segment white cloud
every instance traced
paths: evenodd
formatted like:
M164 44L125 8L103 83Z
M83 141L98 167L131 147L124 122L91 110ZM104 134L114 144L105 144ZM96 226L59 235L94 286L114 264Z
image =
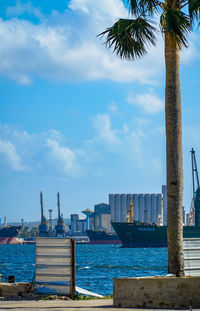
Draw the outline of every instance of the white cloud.
M199 46L199 36L197 34L193 33L191 33L191 35L189 37L189 48L184 48L182 52L181 59L182 64L187 65L193 63L199 58L200 54L198 50Z
M4 140L4 141L0 139L0 155L3 155L6 160L11 168L16 171L22 171L27 169L26 167L21 164L21 160L19 155L16 150L16 147L10 141L6 140Z
M115 131L111 129L111 122L110 117L108 114L104 114L102 115L98 115L94 118L93 123L95 129L99 138L106 142L110 144L114 144L118 143L118 139Z
M0 124L0 155L2 155L6 158L7 162L12 170L22 171L29 168L29 171L46 171L51 174L61 173L67 176L78 176L81 170L80 166L78 162L85 157L84 150L79 149L73 150L68 147L63 147L66 143L63 135L59 131L52 129L37 134L19 130L6 125L4 126ZM27 163L27 165L22 165L22 163Z
M110 22L114 22L117 18L127 17L127 11L124 6L122 1L120 0L105 0L101 1L83 0L71 0L69 4L69 8L75 11L77 10L81 11L85 13L94 19L94 20L104 22L105 25L105 21Z
M63 14L53 11L50 16L42 17L40 23L34 24L29 21L13 18L6 20L0 19L0 76L5 76L10 78L21 84L30 84L34 76L55 80L67 81L87 81L105 79L122 82L133 81L137 81L141 83L154 83L161 70L163 65L162 48L162 44L158 44L158 48L151 48L147 57L135 62L123 61L113 54L111 50L106 49L104 43L105 39L101 40L96 36L114 23L120 17L128 17L128 11L124 6L121 0L103 0L99 1L89 0L71 0L69 6L72 11L68 10ZM25 6L19 2L15 8L9 8L8 13L22 14L24 10L33 11L29 1Z
M98 115L93 119L93 125L96 131L96 135L93 144L93 148L95 148L95 145L102 144L104 150L108 150L110 152L131 162L133 161L138 163L140 166L144 166L142 146L146 138L146 136L141 129L133 129L129 128L127 124L122 125L121 129L113 129L110 116L107 113L102 115Z
M145 118L134 118L133 122L140 126L145 126L149 124L150 122L150 120Z
M39 8L34 8L36 7L32 6L31 2L29 1L26 3L21 3L21 1L19 0L17 0L15 6L8 6L6 10L7 17L8 16L19 16L24 14L25 13L29 13L27 14L33 15L37 17L41 17L42 16L41 12Z
M0 76L7 77L21 84L30 84L35 76L41 77L46 79L57 80L66 82L89 81L105 79L122 82L136 81L143 84L154 84L159 83L158 79L164 68L164 61L163 38L159 35L156 49L153 47L149 48L147 56L134 62L126 61L120 59L110 50L106 49L104 44L105 38L101 40L97 35L117 21L119 17L125 18L129 16L128 11L121 0L103 0L99 1L91 0L71 0L65 13L61 14L54 10L51 15L46 16L42 15L39 9L34 7L30 1L22 4L19 0L15 6L11 6L7 8L7 14L10 16L22 15L26 12L39 18L40 23L34 24L29 21L15 18L11 18L7 20L0 19ZM192 36L190 48L183 50L183 64L188 63L199 55L196 48L197 40Z
M118 108L116 103L114 102L113 102L108 106L108 110L113 113L114 113L118 112Z
M121 133L125 133L129 132L129 128L127 124L125 124L127 123L123 124L123 127Z
M116 152L125 153L127 152L127 148L130 148L130 145L135 145L135 148L141 140L142 139L146 138L146 136L142 130L138 128L137 130L135 129L131 129L125 122L120 129L114 129L112 128L112 124L110 116L107 114L103 114L101 115L97 115L93 120L93 126L96 132L95 140L98 142L105 144L112 149L112 151Z
M111 121L111 117L107 114L102 114L95 117L93 121L93 125L95 130L95 137L90 143L93 149L102 150L101 154L104 156L108 153L112 154L113 159L117 158L121 162L125 163L129 163L128 165L135 167L139 167L143 170L149 170L150 167L156 170L159 174L162 168L161 161L157 157L159 153L156 144L161 139L161 135L157 135L154 141L155 146L156 147L152 149L149 145L149 141L150 142L154 132L154 126L145 119L141 120L143 122L137 122L125 123L120 126L119 125L114 129ZM164 136L162 133L162 137Z
M143 170L147 167L146 153L148 141L154 130L151 127L147 128L147 124L137 124L134 122L124 123L120 118L114 119L115 125L114 127L112 121L110 114L103 114L94 116L92 124L94 129L89 139L82 141L78 148L71 145L67 142L67 135L63 136L60 132L54 129L50 129L44 132L36 133L32 133L18 129L5 125L0 125L0 156L5 158L9 167L13 170L18 171L22 171L27 170L28 174L34 172L37 174L51 175L59 177L69 177L78 178L90 172L95 173L99 167L101 172L104 163L112 156L114 161L121 161L126 163L140 166ZM148 163L150 163L155 154L148 156ZM1 166L6 164L0 160ZM157 139L160 139L160 135L156 135Z
M134 96L133 94L130 94L127 99L128 103L140 107L144 112L152 114L162 111L164 107L164 104L162 100L156 95L151 92L152 93L146 93Z
M77 176L77 174L80 170L80 168L77 162L77 159L74 151L73 151L68 148L60 146L58 142L54 140L50 139L47 139L47 146L50 148L51 152L51 156L52 160L54 163L54 165L58 166L62 172L63 170L66 175L75 176Z

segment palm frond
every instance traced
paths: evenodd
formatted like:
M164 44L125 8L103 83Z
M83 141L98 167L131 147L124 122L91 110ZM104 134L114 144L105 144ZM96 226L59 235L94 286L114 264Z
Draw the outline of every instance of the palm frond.
M162 3L160 1L154 0L127 0L129 5L130 5L130 11L132 15L140 16L141 15L148 15L152 16L155 12L159 11Z
M188 7L190 19L193 24L194 20L197 20L199 22L200 22L200 0L189 0L188 3Z
M187 47L188 45L187 39L187 35L191 30L191 25L190 20L188 16L178 9L174 8L166 8L162 15L161 14L160 20L161 30L164 32L168 33L175 41L179 46L180 48L183 46Z
M110 48L113 47L113 51L122 58L129 59L133 59L140 58L147 53L147 49L148 45L155 45L156 39L155 32L157 32L156 28L151 25L147 20L140 17L133 20L125 19L121 19L112 26L105 31L98 35L104 37L102 36L107 35L105 45Z

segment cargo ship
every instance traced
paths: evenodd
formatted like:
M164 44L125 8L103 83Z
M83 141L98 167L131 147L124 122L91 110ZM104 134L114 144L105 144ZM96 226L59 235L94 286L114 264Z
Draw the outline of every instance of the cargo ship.
M167 247L167 226L163 226L161 225L144 223L137 221L133 221L133 206L132 199L131 197L129 203L130 207L129 222L113 222L111 223L115 231L122 243L122 247L130 248L162 247ZM193 197L194 203L195 225L193 226L183 226L183 238L200 238L200 187L198 187Z
M119 244L121 243L117 235L112 233L107 233L106 231L90 230L86 230L86 232L89 238L89 242L86 244Z
M22 242L17 236L19 233L21 229L21 226L7 226L0 228L0 245L3 244L22 244Z
M135 221L131 223L115 222L111 222L114 229L122 243L122 247L131 248L137 248L142 247L140 248L153 247L167 247L167 226L159 226ZM188 238L200 238L200 227L196 226L183 226L183 237Z

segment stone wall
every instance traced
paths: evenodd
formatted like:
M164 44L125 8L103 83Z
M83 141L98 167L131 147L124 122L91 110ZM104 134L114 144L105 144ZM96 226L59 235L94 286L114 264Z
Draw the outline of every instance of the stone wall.
M113 286L113 302L115 307L130 308L130 307L135 308L190 308L200 308L200 277L170 277L160 276L158 277L128 278L118 278L114 279Z
M13 298L26 298L34 296L33 289L31 283L0 283L0 297Z

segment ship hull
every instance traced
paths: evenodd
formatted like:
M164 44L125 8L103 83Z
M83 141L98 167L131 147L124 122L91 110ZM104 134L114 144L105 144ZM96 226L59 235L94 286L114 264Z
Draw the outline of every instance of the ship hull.
M154 242L148 241L150 242L135 242L131 241L133 242L126 242L122 243L122 248L160 248L167 247L167 242Z
M140 248L153 247L167 247L167 226L158 226L154 225L137 223L138 222L131 223L127 223L113 222L112 225L114 229L122 243L122 247L127 248L137 248L142 247ZM183 226L183 237L188 238L200 238L200 227L190 226Z
M104 245L102 244L107 245L115 244L119 242L119 240L92 240L90 241L86 244L90 244L101 245L99 244Z
M18 233L19 234L21 227L22 226L5 226L7 227L0 228L0 245L9 244L22 244L22 240L21 242L17 237Z
M121 242L116 234L111 234L107 233L104 231L86 230L86 232L89 238L89 242L86 244L116 244Z
M22 244L22 240L21 242L17 237L0 237L0 245L5 245L9 244L16 245L20 245Z

